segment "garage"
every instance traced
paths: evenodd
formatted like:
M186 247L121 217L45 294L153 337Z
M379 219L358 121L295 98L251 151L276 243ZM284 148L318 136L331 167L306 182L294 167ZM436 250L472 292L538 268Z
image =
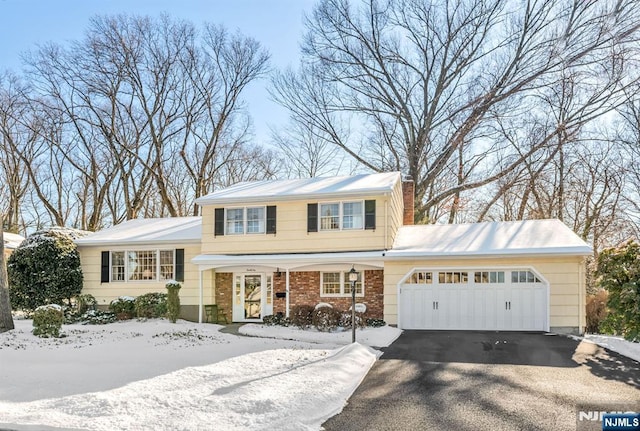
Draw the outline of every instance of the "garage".
M412 270L399 286L400 327L404 329L537 331L549 331L548 310L549 284L532 268L429 268Z

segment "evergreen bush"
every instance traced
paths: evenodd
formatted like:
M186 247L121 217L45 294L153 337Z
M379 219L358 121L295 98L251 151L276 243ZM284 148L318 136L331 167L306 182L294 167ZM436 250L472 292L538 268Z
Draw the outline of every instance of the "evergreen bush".
M367 318L366 321L366 325L370 327L376 328L385 326L387 324L386 323L383 319L371 318Z
M345 311L341 313L339 322L339 326L340 326L346 329L352 329L352 311ZM366 321L362 313L357 312L355 313L356 323L356 328L362 328L366 327Z
M330 306L322 306L315 309L312 316L312 322L315 327L320 331L325 332L329 332L334 330L338 327L341 317L341 313L337 310Z
M33 334L42 338L55 337L60 337L60 332L64 319L64 313L62 307L56 304L48 304L36 308L33 317Z
M306 329L313 324L312 319L314 310L314 306L308 305L297 305L292 307L290 315L291 324L300 328L301 329Z
M135 299L134 303L136 315L139 318L156 318L165 317L167 313L167 294L155 292L141 295Z
M123 320L132 319L135 315L135 298L130 296L121 296L111 301L109 306L109 310L113 312L118 320Z
M181 284L175 281L169 281L166 285L168 292L168 301L167 306L168 316L169 320L174 324L179 317L180 311L180 304L179 291L181 288Z
M89 310L78 318L79 322L84 325L89 324L93 325L113 323L117 320L116 314L110 311L105 311L97 309Z
M289 318L286 318L282 312L280 312L274 315L267 315L263 317L263 321L265 325L272 326L281 326L288 327L291 323Z
M33 311L39 306L47 304L64 304L71 305L71 299L81 293L83 279L79 255L74 240L85 235L89 232L57 227L37 232L27 238L11 255L8 260L7 265L10 298L13 309L19 309L27 311Z

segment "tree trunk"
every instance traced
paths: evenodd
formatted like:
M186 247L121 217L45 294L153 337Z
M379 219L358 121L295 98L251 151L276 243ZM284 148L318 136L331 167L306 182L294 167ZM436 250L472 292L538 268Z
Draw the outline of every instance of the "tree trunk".
M6 269L6 262L4 251L4 232L3 225L4 221L2 213L0 215L0 333L14 329L14 324L11 312L8 287L8 279Z

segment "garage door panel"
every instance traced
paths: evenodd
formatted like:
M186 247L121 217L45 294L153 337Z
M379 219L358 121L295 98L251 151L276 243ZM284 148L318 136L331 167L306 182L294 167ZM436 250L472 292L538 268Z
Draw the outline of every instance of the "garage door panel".
M503 283L490 283L474 282L471 278L465 283L445 282L439 283L434 270L434 283L418 285L403 285L400 294L402 327L406 329L473 330L545 330L548 312L547 297L547 287L543 282L527 283L513 281L507 274Z

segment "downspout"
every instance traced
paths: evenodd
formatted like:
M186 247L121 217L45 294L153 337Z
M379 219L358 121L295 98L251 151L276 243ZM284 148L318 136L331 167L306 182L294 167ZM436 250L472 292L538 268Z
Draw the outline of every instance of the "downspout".
M290 312L290 272L288 267L286 270L286 315L285 317L289 318Z
M388 199L385 199L384 216L385 221L384 228L384 249L387 250L389 249L388 244L388 227L389 223L388 214Z
M199 267L199 319L198 321L200 324L203 323L203 280L202 271Z
M581 263L579 266L579 314L578 335L584 335L585 325L583 325L583 318L585 318L586 308L585 310L584 296L586 293L585 275L586 259L583 258Z

